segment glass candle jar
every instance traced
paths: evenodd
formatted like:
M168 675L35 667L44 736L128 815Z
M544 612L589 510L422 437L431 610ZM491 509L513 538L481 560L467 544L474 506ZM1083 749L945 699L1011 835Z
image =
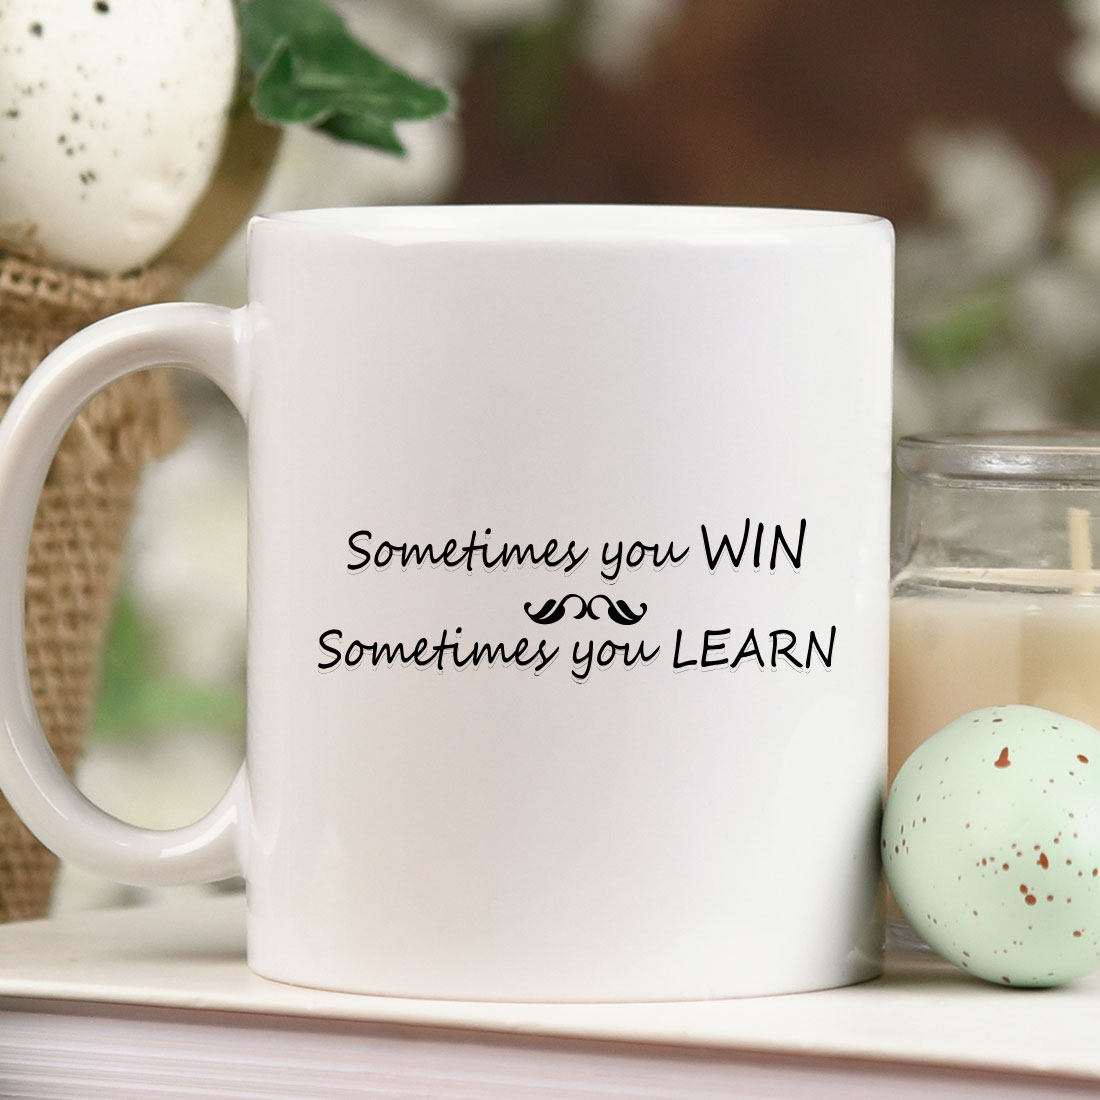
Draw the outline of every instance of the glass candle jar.
M911 751L954 718L980 707L1013 703L1030 703L1100 726L1100 575L1092 560L1100 556L1100 434L1079 432L1013 432L906 437L898 444L897 463L905 478L904 511L892 585L891 617L889 782Z

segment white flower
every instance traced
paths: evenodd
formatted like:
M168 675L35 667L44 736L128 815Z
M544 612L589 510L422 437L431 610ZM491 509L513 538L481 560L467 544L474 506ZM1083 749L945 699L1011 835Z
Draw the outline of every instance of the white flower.
M259 210L270 211L315 207L372 205L400 202L417 203L439 198L453 187L460 161L456 127L449 119L419 123L401 134L409 152L404 159L334 140L325 134L307 130L288 131L281 146L271 176L258 203Z
M662 29L680 14L680 0L592 0L587 9L582 30L581 53L585 60L605 79L618 80L635 75L644 62L654 41Z
M1078 192L1068 205L1062 220L1063 237L1068 255L1083 268L1095 276L1100 276L1100 186L1090 186Z
M196 683L236 685L240 680L244 664L246 592L246 465L243 446L243 427L231 421L235 414L226 412L223 418L207 419L177 451L147 469L136 504L128 566L130 590L144 619L156 630L156 649L167 670Z
M440 19L430 5L411 3L407 0L329 0L333 8L341 14L352 34L386 59L425 80L452 83L458 80L465 70L467 59L466 45L461 35L457 35L447 19Z
M1062 70L1063 77L1069 90L1082 105L1092 110L1100 110L1100 32L1093 32L1082 35L1069 46L1063 59Z
M942 378L936 388L936 430L1013 430L1053 427L1060 421L1052 405L1052 391L1047 377L1030 358L1012 350L990 356L968 368Z
M1098 288L1095 282L1073 266L1060 259L1050 259L1024 272L1015 288L1013 318L1019 343L1036 349L1036 358L1062 365L1075 367L1094 356L1100 347L1100 311L1097 307Z
M1100 110L1100 0L1069 0L1065 4L1066 15L1079 29L1081 33L1068 48L1062 66L1064 80L1068 88L1083 105L1094 110Z
M562 0L422 0L423 6L438 16L469 32L481 33L545 18L551 15L562 6Z
M1100 0L1063 0L1063 8L1068 19L1076 24L1084 31L1094 31L1100 33Z
M1025 346L999 347L964 368L944 374L927 372L912 361L903 347L896 348L894 358L894 431L897 436L917 433L1052 427L1062 422L1055 404L1056 391L1052 383L1050 362L1038 358Z
M908 327L920 327L938 318L985 276L976 261L965 239L943 227L932 228L925 225L899 227L897 234L896 280L899 322Z
M1036 254L1047 235L1053 202L1053 189L1047 176L1001 133L988 129L965 132L925 133L915 143L915 157L930 186L933 212L958 237L980 271L992 272L1023 263Z
M894 428L896 435L901 436L934 430L942 427L936 394L937 386L936 379L918 367L899 349L895 349L893 377Z

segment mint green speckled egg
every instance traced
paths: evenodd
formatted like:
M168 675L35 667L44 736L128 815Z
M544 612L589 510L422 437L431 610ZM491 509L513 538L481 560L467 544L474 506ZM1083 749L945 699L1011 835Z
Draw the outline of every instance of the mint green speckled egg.
M888 795L882 830L882 855L888 882L901 910L915 931L935 950L971 974L1002 985L1042 987L1064 983L1100 965L1100 732L1088 725L1039 708L1011 705L983 709L960 717L922 744L905 762Z

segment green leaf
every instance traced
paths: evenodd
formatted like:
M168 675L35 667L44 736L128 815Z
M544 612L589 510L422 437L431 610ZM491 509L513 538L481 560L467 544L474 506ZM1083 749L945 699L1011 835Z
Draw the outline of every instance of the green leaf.
M550 132L562 108L567 77L587 15L587 0L568 0L541 19L520 25L501 34L496 43L498 88L502 121L513 136L530 141L542 140Z
M117 740L144 736L163 730L177 729L183 726L203 726L230 731L243 730L245 705L243 691L200 686L166 674L155 665L145 627L132 600L124 594L119 600L109 632L97 706L92 723L92 734L98 740Z
M242 0L239 7L240 24L242 35L242 61L246 68L254 72L262 69L282 38L297 38L309 41L324 36L346 33L343 19L324 4L313 0Z
M303 125L329 133L332 137L395 153L405 152L394 126L397 121L429 119L448 110L451 99L442 89L420 81L394 67L351 36L341 17L318 0L241 0L239 9L242 39L242 64L253 81L251 104L262 120L279 125Z
M1008 318L1011 304L1011 286L1003 281L974 288L938 318L919 329L904 334L905 346L917 361L932 373L949 374L964 369L990 347Z

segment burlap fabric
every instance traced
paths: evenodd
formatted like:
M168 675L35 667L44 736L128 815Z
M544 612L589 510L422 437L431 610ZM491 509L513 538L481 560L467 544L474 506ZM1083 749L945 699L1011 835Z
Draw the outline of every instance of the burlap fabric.
M111 610L135 492L143 462L170 450L182 436L182 424L167 371L134 374L112 385L89 403L66 436L51 469L37 512L28 561L25 639L30 678L40 719L59 762L71 773L77 759L97 687L103 643ZM16 391L41 360L68 336L96 320L130 307L178 296L178 285L173 270L153 268L131 276L101 278L63 271L0 252L0 414L6 409ZM19 822L5 800L0 797L0 921L36 917L46 913L57 862Z

